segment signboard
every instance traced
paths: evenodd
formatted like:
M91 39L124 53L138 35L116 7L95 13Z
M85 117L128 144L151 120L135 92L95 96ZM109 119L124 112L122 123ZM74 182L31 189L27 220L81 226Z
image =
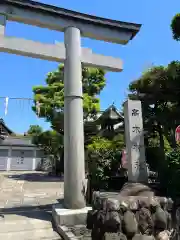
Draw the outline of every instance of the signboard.
M179 143L180 141L180 125L176 128L175 133L175 138L177 143Z

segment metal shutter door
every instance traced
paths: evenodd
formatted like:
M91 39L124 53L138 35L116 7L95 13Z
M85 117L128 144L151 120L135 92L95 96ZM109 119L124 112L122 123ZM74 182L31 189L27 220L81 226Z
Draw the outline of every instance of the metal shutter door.
M11 161L10 169L13 170L18 170L31 171L33 167L33 151L31 150L12 150Z

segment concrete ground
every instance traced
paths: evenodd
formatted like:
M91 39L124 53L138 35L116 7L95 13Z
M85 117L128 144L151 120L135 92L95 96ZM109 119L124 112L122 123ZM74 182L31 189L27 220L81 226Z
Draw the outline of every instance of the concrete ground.
M52 204L58 203L63 197L63 191L64 183L60 179L60 178L48 176L46 173L38 172L0 172L0 212L15 211L19 209L31 207L34 208L36 207L41 208L51 208Z
M0 239L16 240L16 239L20 240L49 239L61 239L59 235L55 232L51 223L52 218L51 211L53 204L61 202L63 195L63 182L59 178L46 176L47 174L39 172L0 172L0 235Z

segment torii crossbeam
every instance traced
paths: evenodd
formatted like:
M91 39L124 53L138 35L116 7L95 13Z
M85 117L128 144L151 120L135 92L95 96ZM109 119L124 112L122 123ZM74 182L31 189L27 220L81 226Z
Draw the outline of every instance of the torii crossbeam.
M85 180L84 155L84 141L83 118L83 109L81 64L87 66L100 67L112 71L122 71L122 61L116 58L95 54L89 49L81 48L81 36L114 43L123 44L127 44L136 34L142 25L117 21L84 14L28 0L0 0L0 51L14 54L60 62L65 62L64 87L65 102L64 105L64 168L64 198L66 207L73 209L82 209L86 205L84 196ZM5 37L5 33L6 20L14 21L59 31L65 32L65 44L45 44L23 39Z

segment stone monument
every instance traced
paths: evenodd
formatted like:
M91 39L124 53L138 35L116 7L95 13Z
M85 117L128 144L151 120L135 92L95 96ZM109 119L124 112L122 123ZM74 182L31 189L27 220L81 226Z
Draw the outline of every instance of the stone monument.
M147 183L148 181L147 168L146 166L145 155L144 139L143 122L142 115L141 102L139 101L126 100L124 107L125 132L126 148L128 160L128 181L132 182L136 182Z
M143 125L142 110L141 105L141 101L129 100L129 99L125 102L124 107L125 132L126 147L128 162L128 183L125 184L120 193L124 196L126 195L131 196L146 195L148 194L153 195L153 191L148 187L148 179L147 166L145 158L144 134Z

